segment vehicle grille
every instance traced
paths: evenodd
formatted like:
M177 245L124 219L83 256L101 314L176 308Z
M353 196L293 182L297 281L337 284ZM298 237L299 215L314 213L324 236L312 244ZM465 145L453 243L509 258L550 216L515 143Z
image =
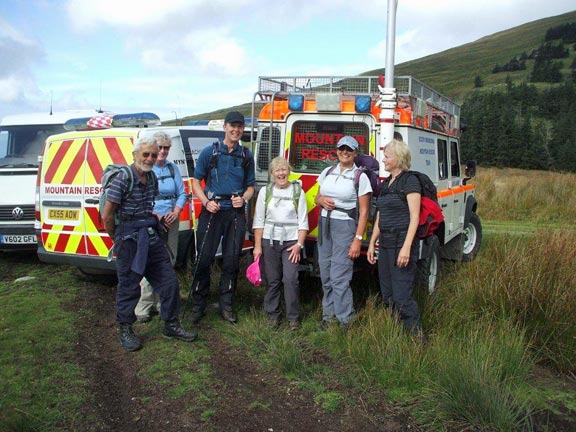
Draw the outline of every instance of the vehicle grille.
M0 206L0 222L29 221L34 221L35 215L35 210L34 205L24 205L20 206L10 205ZM23 218L18 218L14 217L15 209L20 208L23 212Z

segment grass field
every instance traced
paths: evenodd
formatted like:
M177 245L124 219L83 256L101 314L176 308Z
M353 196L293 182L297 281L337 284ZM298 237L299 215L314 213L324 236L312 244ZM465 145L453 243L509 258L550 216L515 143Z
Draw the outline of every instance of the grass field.
M264 369L287 377L293 385L310 393L317 408L332 414L349 401L350 393L378 389L397 409L410 413L424 430L549 431L576 431L576 320L576 276L573 271L576 255L574 223L574 175L479 169L476 182L479 210L487 231L477 260L467 264L444 262L439 289L432 297L419 293L418 297L429 342L426 346L406 334L383 307L373 280L366 273L355 276L354 288L358 317L346 334L337 327L318 333L320 314L318 282L307 279L302 283L304 318L302 331L293 334L286 328L276 331L269 329L260 303L265 289L251 287L242 279L237 302L241 319L236 327L211 321L223 338ZM81 370L69 359L77 341L73 323L82 318L81 311L71 310L69 304L78 292L75 268L41 265L31 260L20 261L0 255L0 298L4 311L0 318L0 430L15 431L70 430L66 425L74 424L79 408L88 402ZM207 423L214 414L212 402L217 395L211 387L211 371L206 359L211 349L203 343L194 351L179 349L175 355L166 345L152 344L140 352L138 373L159 383L169 399L192 397L204 410L202 415ZM180 275L183 291L190 285L189 275ZM16 281L23 276L35 277L26 281ZM264 410L266 401L255 401Z

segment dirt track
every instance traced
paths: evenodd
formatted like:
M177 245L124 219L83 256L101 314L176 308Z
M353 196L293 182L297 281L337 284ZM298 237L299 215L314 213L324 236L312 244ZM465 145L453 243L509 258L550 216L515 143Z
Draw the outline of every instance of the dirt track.
M210 366L213 378L213 392L219 396L211 408L215 411L206 422L201 420L201 412L189 409L197 405L193 399L186 397L174 400L164 393L165 389L139 376L139 367L134 355L126 352L120 346L114 321L114 301L115 289L114 285L96 287L86 284L81 290L73 309L80 312L80 338L76 348L75 360L83 369L89 381L88 390L94 401L84 408L82 424L74 425L73 430L92 431L197 431L367 431L413 431L418 430L405 415L393 412L382 398L376 398L379 402L368 406L363 399L367 395L349 395L351 402L345 405L343 410L330 414L319 409L309 394L284 378L263 370L241 350L227 344L207 323L200 326L201 337L206 340L210 353ZM254 405L255 400L267 402L261 405Z

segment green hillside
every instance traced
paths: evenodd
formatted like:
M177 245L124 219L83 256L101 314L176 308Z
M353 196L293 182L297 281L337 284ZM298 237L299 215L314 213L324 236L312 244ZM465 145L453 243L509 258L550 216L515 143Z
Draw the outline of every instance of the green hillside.
M474 89L474 78L479 75L487 88L505 84L506 77L509 75L513 82L519 82L526 79L530 69L507 74L505 73L492 74L491 71L496 64L503 64L518 56L523 52L529 53L543 43L546 31L552 27L576 21L576 11L532 22L484 37L476 41L435 54L400 64L395 66L395 75L411 75L424 82L443 94L456 100L462 102L466 95ZM384 68L367 71L364 75L376 75L384 73ZM566 68L563 72L568 73L568 68L573 58L573 53L568 61L563 61Z
M490 89L496 86L504 86L507 75L514 83L520 83L526 79L531 67L530 62L527 70L508 73L491 74L493 67L497 64L504 64L524 52L529 53L543 43L546 31L552 27L571 22L576 22L576 11L535 21L484 37L476 41L435 54L418 59L396 65L395 70L395 75L411 75L424 82L443 94L461 103L469 93L474 90L474 77L479 76L484 83L484 89ZM183 123L190 120L223 118L226 112L233 109L238 110L249 116L251 112L251 105L249 101L239 106L223 108L219 110L182 118ZM574 58L573 48L569 58L563 61L564 66L563 73L568 74L570 65ZM365 72L360 75L378 75L384 73L384 69L380 68ZM255 80L255 89L257 84Z

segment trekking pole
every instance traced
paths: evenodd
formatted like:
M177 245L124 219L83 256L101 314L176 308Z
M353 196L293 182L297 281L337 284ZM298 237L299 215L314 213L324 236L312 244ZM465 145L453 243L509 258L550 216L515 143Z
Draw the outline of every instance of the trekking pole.
M183 310L181 316L181 321L184 321L185 315L193 293L197 275L199 263L203 255L204 251L205 244L211 227L214 214L210 212L210 216L206 227L204 236L199 250L196 255L197 256L195 265L191 287Z

